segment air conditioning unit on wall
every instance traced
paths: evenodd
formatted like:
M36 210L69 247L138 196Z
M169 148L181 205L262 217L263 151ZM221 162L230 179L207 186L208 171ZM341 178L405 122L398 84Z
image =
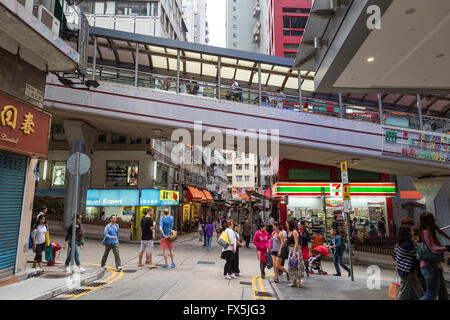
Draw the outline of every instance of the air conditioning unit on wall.
M18 3L22 5L26 10L32 14L33 14L33 12L34 0L18 0Z
M56 35L59 36L60 28L60 21L56 18L55 18L51 12L46 9L43 5L34 5L33 10L33 15L35 16L45 25Z

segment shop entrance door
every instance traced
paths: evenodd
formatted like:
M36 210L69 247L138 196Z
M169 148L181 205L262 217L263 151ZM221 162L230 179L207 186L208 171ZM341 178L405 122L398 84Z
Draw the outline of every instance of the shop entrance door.
M14 273L15 268L22 210L27 161L27 157L0 153L0 277L6 276Z

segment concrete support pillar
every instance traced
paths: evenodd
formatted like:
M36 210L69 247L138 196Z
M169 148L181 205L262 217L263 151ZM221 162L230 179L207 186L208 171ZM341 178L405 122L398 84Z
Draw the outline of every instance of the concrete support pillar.
M75 121L69 120L64 122L64 128L65 134L70 146L70 155L79 152L84 153L90 157L91 148L97 137L97 130L82 121ZM64 215L64 227L67 229L71 224L73 220L72 217L73 198L75 189L75 177L69 173L68 174L65 202ZM87 174L81 176L78 192L79 196L80 212L78 212L84 216L89 175Z
M414 184L417 189L422 195L425 201L427 211L435 215L437 225L441 228L450 225L450 177L435 177L433 178L419 179L414 182ZM441 245L450 245L450 241L440 236ZM450 236L450 232L447 228L446 233Z

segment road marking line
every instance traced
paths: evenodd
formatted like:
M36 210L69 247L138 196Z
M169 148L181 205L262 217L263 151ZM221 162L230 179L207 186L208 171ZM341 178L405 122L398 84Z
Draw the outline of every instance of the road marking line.
M254 300L259 300L259 299L256 295L257 290L258 292L257 288L256 283L255 281L258 276L259 275L256 275L252 277L252 282L253 294Z
M85 295L93 292L97 290L98 289L105 287L105 286L114 282L118 280L123 277L124 273L120 271L117 277L116 275L117 273L114 268L108 267L105 268L113 274L104 280L105 284L101 286L97 287L85 287L91 289L88 291L75 296L73 294L66 297L67 298L71 298L67 300L73 300ZM98 264L86 263L84 263L88 265L99 266Z

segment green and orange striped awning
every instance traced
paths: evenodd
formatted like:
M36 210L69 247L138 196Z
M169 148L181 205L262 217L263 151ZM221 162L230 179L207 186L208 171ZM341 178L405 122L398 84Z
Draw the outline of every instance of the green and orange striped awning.
M322 188L324 188L326 196L342 196L341 189L342 191L342 183L277 183L272 188L272 194L275 196L282 196L286 195L293 196L321 196L322 192ZM395 183L350 183L350 196L372 196L395 197L397 193Z

